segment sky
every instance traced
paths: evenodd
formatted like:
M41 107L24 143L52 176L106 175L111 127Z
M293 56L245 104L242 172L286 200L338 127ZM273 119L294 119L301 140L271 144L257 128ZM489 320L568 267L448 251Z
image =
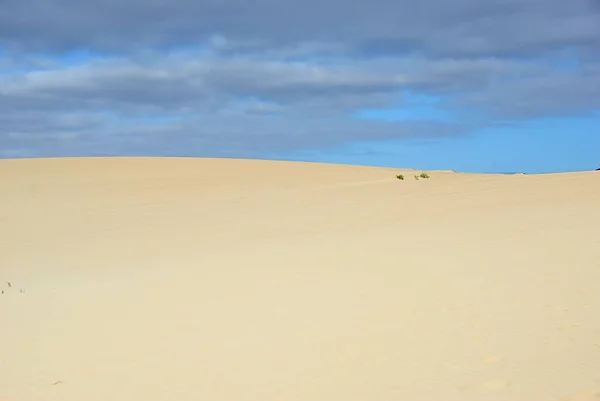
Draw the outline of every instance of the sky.
M600 167L600 0L351 0L250 0L0 0L0 158L86 156L169 156L279 159L477 172L546 172L592 170Z

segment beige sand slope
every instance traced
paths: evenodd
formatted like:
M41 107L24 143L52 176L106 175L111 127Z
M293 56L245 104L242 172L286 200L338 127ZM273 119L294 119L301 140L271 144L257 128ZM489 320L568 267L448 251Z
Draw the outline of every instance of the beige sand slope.
M0 349L0 401L231 401L554 400L600 399L600 172L531 176L480 175L430 171L430 180L413 180L415 172L405 169L406 181L394 178L402 170L318 164L208 159L100 159L0 160Z

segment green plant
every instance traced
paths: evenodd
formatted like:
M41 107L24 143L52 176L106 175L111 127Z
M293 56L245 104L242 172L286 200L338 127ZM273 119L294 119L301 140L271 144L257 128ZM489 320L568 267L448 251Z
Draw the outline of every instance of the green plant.
M420 177L426 179L430 178L430 176L426 173L424 172L420 174Z
M395 176L397 177L396 178L400 180L404 180L404 175L400 174Z

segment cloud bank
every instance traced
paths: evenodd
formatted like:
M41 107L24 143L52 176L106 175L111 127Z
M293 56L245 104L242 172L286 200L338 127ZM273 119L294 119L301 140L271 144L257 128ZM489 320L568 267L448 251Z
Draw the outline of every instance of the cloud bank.
M600 111L600 5L595 1L522 0L468 0L376 1L330 2L278 0L145 1L3 0L0 16L0 157L143 154L248 157L263 157L273 153L333 145L354 140L465 135L477 129L539 118L588 115ZM359 118L364 110L375 110L386 118ZM425 106L431 113L410 113Z

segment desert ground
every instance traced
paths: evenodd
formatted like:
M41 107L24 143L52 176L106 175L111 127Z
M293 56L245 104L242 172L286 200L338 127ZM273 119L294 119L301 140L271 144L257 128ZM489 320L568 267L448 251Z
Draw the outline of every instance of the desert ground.
M420 401L511 400L535 401L600 400L600 172L533 175L490 175L428 170L429 179L413 179L422 171L327 164L221 159L161 158L0 159L0 401Z

